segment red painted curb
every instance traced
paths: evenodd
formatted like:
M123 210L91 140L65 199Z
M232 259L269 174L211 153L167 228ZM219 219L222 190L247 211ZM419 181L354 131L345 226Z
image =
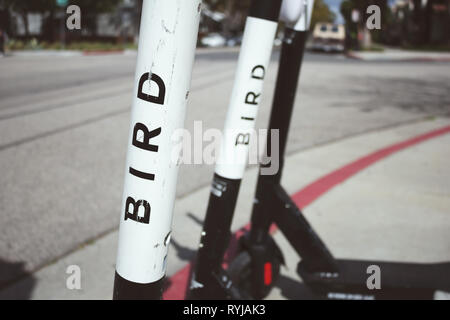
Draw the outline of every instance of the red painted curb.
M322 177L308 185L293 195L292 198L296 204L301 210L333 188L371 165L395 153L422 142L445 134L450 132L450 125L442 128L420 135L399 143L394 144L369 154L350 163ZM191 262L169 278L169 284L163 295L163 299L168 300L184 300L190 272ZM234 233L227 252L225 255L225 265L235 254L239 237L243 235L251 227L248 224ZM272 232L277 229L272 225Z
M348 58L358 60L364 60L359 56L358 56L351 52L348 52L345 54Z
M430 132L390 146L379 150L350 163L326 175L305 187L300 191L293 195L293 200L300 208L304 208L314 201L319 197L340 183L348 179L360 171L380 160L387 157L392 154L399 151L430 139L450 132L450 126L449 126Z
M401 60L399 61L414 62L450 62L450 58L435 58L423 57L419 57L417 58L412 58Z

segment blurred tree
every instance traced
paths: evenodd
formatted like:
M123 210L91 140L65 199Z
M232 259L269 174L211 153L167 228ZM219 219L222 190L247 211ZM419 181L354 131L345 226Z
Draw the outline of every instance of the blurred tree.
M210 10L223 12L227 15L227 19L224 25L224 33L234 33L243 29L245 17L252 1L248 0L204 0L204 2ZM334 13L324 1L325 0L315 0L313 12L311 20L311 28L313 28L316 22L334 22L336 17Z
M422 0L413 0L414 7L412 16L413 26L413 30L414 28L416 32L416 36L415 39L417 44L422 44L426 42L426 34L424 26L426 25L426 18L425 11L422 7Z
M246 15L251 3L251 0L204 0L203 2L209 10L214 11L220 12L224 13L226 17L224 21L222 26L224 35L228 37L237 34L243 30Z
M353 4L351 0L345 0L341 2L340 7L340 11L346 23L351 22L351 17L353 6Z
M384 42L385 35L386 31L386 24L391 15L390 9L388 5L388 0L345 0L341 2L340 11L345 21L347 33L347 39L353 47L357 38L358 29L361 30L366 28L365 24L369 15L367 12L367 8L371 5L376 5L380 7L381 15L381 30L372 30L370 33L375 41ZM359 21L356 23L352 21L352 11L356 9L359 13Z
M351 14L353 9L357 9L360 13L360 22L364 24L367 19L368 15L366 11L369 5L376 5L380 7L381 13L381 17L382 25L388 16L389 7L388 6L388 0L345 0L341 2L340 10L346 22L351 22Z
M229 0L204 0L203 2L209 9L213 11L217 11L224 12L225 10L225 8L228 2L230 2ZM233 0L232 0L231 2L236 2Z
M10 20L11 18L9 9L11 0L0 0L0 29L7 32L9 34L11 34L11 29Z
M121 1L122 0L94 0L96 1L88 0L71 0L70 3L71 4L79 5L82 11L84 10L91 14L96 14L113 11Z
M311 28L309 29L313 30L314 27L317 22L328 22L332 23L336 20L336 16L334 12L330 10L329 6L323 1L325 0L315 0L313 11L311 19Z

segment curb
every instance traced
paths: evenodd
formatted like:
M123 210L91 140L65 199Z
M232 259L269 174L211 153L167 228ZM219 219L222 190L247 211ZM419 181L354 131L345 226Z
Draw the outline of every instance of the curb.
M124 54L126 50L122 50L118 49L120 50L86 50L82 51L82 55L86 56L99 55L111 55Z
M138 51L129 49L122 49L118 50L25 50L11 51L7 53L7 56L24 57L44 57L55 56L64 57L87 56L114 55L136 55Z
M407 58L409 57L399 58L392 57L366 58L352 52L347 52L345 55L347 58L362 61L388 62L450 62L450 56L448 57L434 57L436 58L431 57L421 56Z
M55 56L68 57L79 56L83 53L81 51L71 50L20 50L16 51L9 51L7 55L7 56L22 57L36 57Z

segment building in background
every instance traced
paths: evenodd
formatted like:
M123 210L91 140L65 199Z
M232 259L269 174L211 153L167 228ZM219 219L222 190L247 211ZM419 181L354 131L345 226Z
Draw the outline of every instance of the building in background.
M59 6L56 1L32 0L0 0L0 28L7 31L11 38L27 40L33 38L43 41L53 42L59 40L63 31L66 41L113 41L132 40L137 38L142 0L98 0L94 1L84 0L70 0L63 6ZM68 16L65 11L67 6L73 4L78 5L81 9L81 30L64 30L65 22Z

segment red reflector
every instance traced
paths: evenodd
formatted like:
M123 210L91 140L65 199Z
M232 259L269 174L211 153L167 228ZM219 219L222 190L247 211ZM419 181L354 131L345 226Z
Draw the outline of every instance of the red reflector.
M264 284L268 286L269 285L272 283L272 264L270 262L266 262L264 266Z

